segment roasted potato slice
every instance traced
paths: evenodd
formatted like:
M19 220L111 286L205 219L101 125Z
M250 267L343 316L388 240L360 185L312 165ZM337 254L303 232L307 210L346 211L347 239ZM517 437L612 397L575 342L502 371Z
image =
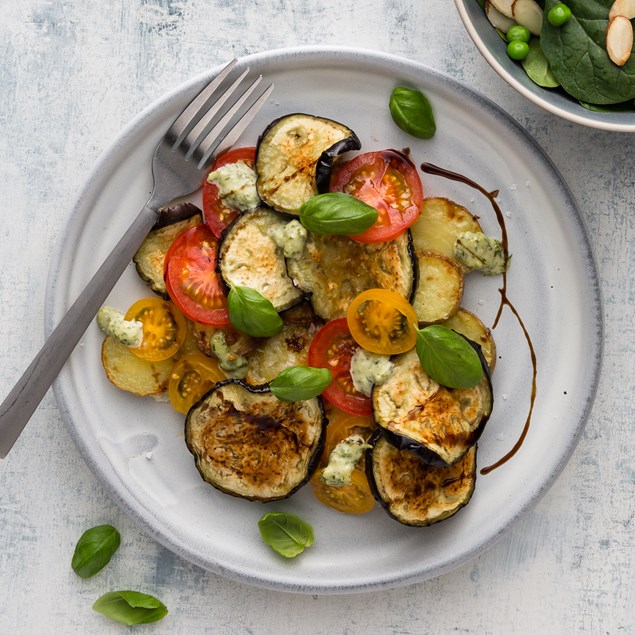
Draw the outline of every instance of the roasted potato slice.
M426 198L423 203L420 216L410 228L415 251L432 251L437 252L456 262L464 271L468 270L465 266L455 260L453 248L456 239L459 234L466 231L477 232L482 232L481 226L475 216L470 213L466 208L446 198Z
M139 396L157 395L166 392L173 366L174 358L153 362L142 359L134 355L128 347L112 336L107 336L102 344L101 360L108 380L116 386L121 389Z
M463 271L456 262L435 252L427 251L421 251L416 253L419 270L419 283L412 304L420 322L428 324L444 321L454 314L459 307L463 295L464 281Z
M481 347L483 355L491 371L493 371L496 363L496 346L491 332L476 315L461 307L454 313L455 314L442 324L456 331L474 342L478 343Z

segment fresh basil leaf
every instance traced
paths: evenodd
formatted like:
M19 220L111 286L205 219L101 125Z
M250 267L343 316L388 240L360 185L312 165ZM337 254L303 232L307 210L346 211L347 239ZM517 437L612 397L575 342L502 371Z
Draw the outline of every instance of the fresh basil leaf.
M377 209L350 195L339 192L330 192L314 196L308 200L299 209L299 219L306 229L317 234L330 235L355 235L363 232L374 224L378 217Z
M83 578L88 578L96 574L108 564L120 545L121 540L120 533L113 527L109 525L100 525L92 528L83 533L76 545L71 564L73 569L77 575Z
M275 377L269 384L269 388L273 394L281 400L287 402L295 402L310 399L321 394L326 387L332 382L332 373L327 369L302 366L294 366L284 370Z
M431 105L426 96L420 91L404 87L397 87L392 91L389 102L390 113L397 126L406 132L418 138L427 139L431 138L436 133L436 125Z
M427 374L438 383L449 388L468 388L477 385L481 380L483 372L481 360L477 352L465 338L449 328L439 325L433 325L417 331L416 350L422 367Z
M267 512L257 523L264 542L278 553L287 558L295 557L314 542L314 534L311 525L294 514L282 512Z
M145 624L158 621L167 615L168 611L166 606L155 597L135 591L126 590L109 592L101 596L93 605L93 609L112 620L129 626L139 624Z
M229 292L228 299L229 316L232 324L240 331L254 337L269 337L277 334L283 329L283 321L280 317L270 301L255 290L244 286L233 286Z
M523 68L530 79L539 86L547 88L554 88L560 85L558 81L554 76L549 66L547 59L542 50L539 38L532 38L529 43L529 54L520 62Z
M551 70L566 92L580 101L601 105L624 102L635 98L635 55L630 58L621 68L611 61L606 50L606 33L609 12L614 0L567 0L567 4L573 16L563 25L557 27L550 24L548 20L543 21L540 40L542 49L549 63ZM560 1L560 0L545 0L545 14Z

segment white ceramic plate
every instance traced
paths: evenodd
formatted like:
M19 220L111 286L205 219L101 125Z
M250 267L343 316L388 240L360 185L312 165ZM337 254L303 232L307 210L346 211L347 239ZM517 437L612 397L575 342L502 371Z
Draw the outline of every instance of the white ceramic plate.
M478 554L545 493L568 460L582 429L594 397L601 357L602 326L597 274L580 214L555 166L522 128L490 101L448 77L403 59L361 50L307 48L264 53L240 60L276 83L273 97L243 140L253 144L259 132L273 118L296 111L310 112L343 121L357 131L365 150L410 147L415 162L429 161L469 176L490 190L500 189L500 202L505 212L513 263L509 273L509 296L523 318L536 348L538 366L537 397L530 430L516 458L486 476L479 476L472 502L454 517L428 529L403 527L378 508L361 518L342 515L318 504L308 486L287 501L266 505L239 500L218 492L201 481L183 441L183 419L166 404L118 391L105 378L99 356L102 335L96 326L90 328L58 379L54 392L73 436L88 464L119 504L159 542L190 561L227 577L270 588L313 593L353 592L407 584L446 572ZM184 84L137 116L100 159L90 175L60 241L50 273L46 323L49 333L146 200L151 187L150 160L154 145L178 113L214 71ZM495 377L495 410L479 444L479 466L488 465L506 453L518 438L527 415L531 388L531 363L525 339L510 311L506 311L495 333L499 356ZM263 513L274 510L294 511L314 525L316 544L293 561L282 559L261 541L256 523ZM393 124L388 111L388 97L396 84L417 86L427 94L436 112L437 135L426 142L405 135ZM498 235L498 226L486 198L460 183L423 175L425 194L448 196L481 216L485 231ZM499 301L499 280L471 274L466 282L465 304L491 326ZM137 298L151 295L130 265L107 302L124 310Z

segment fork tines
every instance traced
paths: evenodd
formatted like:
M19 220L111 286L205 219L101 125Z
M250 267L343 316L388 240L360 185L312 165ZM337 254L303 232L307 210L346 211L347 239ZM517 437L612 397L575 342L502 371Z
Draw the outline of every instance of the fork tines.
M238 61L232 59L192 101L171 126L168 133L173 151L182 145L181 151L185 152L185 160L194 159L199 169L203 167L213 154L224 151L234 144L273 91L273 83L268 85L255 100L248 101L262 80L262 76L258 76L245 86L245 80L250 70L247 66L233 81L230 75Z

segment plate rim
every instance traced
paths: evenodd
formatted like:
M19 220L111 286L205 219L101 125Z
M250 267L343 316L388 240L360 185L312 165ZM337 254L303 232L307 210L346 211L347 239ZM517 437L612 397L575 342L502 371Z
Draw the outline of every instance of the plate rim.
M158 543L192 563L205 569L233 580L278 591L319 594L356 593L403 586L439 576L472 560L495 543L518 519L535 505L555 482L569 460L583 432L596 396L602 367L604 336L603 306L598 271L585 222L573 195L556 166L531 135L505 111L487 97L458 80L418 62L400 56L357 47L320 46L281 47L241 57L240 63L256 65L262 62L283 62L287 58L302 56L328 62L336 59L352 65L375 62L405 67L410 72L419 72L447 83L471 97L484 103L506 120L506 124L514 128L549 166L569 202L584 241L583 258L593 275L590 284L595 311L592 320L597 336L590 356L595 362L590 379L590 390L575 429L553 470L520 509L492 535L486 537L465 552L430 570L396 574L378 581L338 586L311 582L299 584L272 577L265 579L213 563L188 548L164 528L155 527L144 512L123 496L108 478L105 470L92 456L71 416L71 408L66 402L61 379L56 380L53 387L56 400L68 431L90 469L120 508ZM222 63L183 82L154 101L135 116L120 132L100 155L86 176L76 198L76 202L56 242L49 270L45 303L45 336L49 336L57 322L56 292L58 271L62 263L63 247L77 218L84 215L84 207L93 195L94 181L108 166L119 147L132 137L151 115L222 68Z

